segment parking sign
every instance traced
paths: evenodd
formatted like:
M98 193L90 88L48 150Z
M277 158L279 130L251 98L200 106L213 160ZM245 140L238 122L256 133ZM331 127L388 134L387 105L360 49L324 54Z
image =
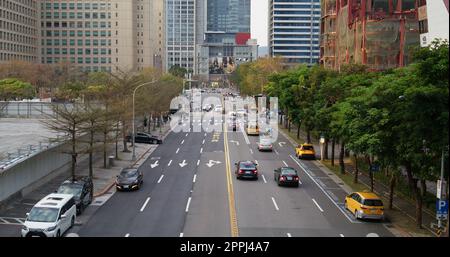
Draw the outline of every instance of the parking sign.
M448 215L448 201L446 200L437 200L436 205L437 219L447 219Z

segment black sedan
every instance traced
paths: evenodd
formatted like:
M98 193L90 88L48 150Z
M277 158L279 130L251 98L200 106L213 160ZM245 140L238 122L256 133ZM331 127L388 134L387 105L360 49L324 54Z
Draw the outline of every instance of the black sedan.
M257 164L251 161L240 161L234 165L236 165L236 170L235 172L237 179L246 178L258 180L258 173Z
M73 195L76 203L77 214L81 214L88 205L92 203L93 197L93 183L91 177L83 177L76 180L70 180L64 181L56 191L56 193L63 194L69 194Z
M282 185L290 186L288 185L298 187L299 185L299 177L297 172L294 168L286 167L282 167L275 170L274 171L274 179L278 184L278 186L284 186Z
M157 136L142 132L137 132L135 138L135 142L138 143L157 144L162 144L162 140ZM132 135L128 135L126 138L127 142L131 142Z
M116 189L120 191L123 190L136 190L140 188L142 186L143 182L143 176L142 172L137 169L133 168L126 168L121 171L121 173L117 176L116 183Z

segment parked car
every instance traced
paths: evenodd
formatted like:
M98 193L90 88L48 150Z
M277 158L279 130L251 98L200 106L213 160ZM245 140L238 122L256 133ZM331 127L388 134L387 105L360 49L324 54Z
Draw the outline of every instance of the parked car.
M56 193L61 194L71 194L74 198L76 204L77 214L81 214L88 205L92 203L93 197L93 183L91 177L83 177L74 181L70 180L64 181L56 191Z
M384 220L384 206L382 201L379 196L374 193L368 192L355 192L345 197L345 208L351 212L352 212L356 219L375 219Z
M35 204L29 213L26 214L27 217L22 227L21 232L21 237L60 237L75 224L76 214L76 206L74 198L71 194L53 194L48 195Z
M288 185L298 187L299 185L299 178L298 173L294 168L288 167L282 167L275 170L274 171L274 179L278 184L278 186Z
M257 165L255 162L251 161L240 161L236 163L235 162L236 167L236 171L235 172L237 179L247 178L252 179L258 179L258 172Z
M313 145L308 143L306 143L297 146L295 152L296 150L296 157L298 157L300 159L315 159L315 151Z
M139 190L143 183L143 174L139 169L133 168L124 168L117 177L116 182L116 189L120 191L123 190L135 190L133 189Z
M141 132L137 132L135 136L135 142L138 143L157 144L162 144L162 139L161 139L157 136L153 135L149 133ZM127 142L131 142L132 135L128 135L126 138Z

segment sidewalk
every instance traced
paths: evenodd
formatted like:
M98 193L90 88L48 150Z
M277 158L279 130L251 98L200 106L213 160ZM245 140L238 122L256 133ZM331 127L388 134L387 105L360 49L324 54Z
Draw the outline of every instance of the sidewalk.
M414 201L410 199L406 199L394 193L393 207L411 219L411 223L412 221L415 225L415 205ZM431 229L431 223L436 223L435 215L429 210L424 207L423 210L423 228L436 236L438 235ZM389 193L389 187L378 181L374 179L374 189L375 193L382 197L385 203L389 202L388 201ZM364 185L370 189L370 177L365 173L360 172L358 178L359 183ZM354 174L354 167L350 163L346 163L346 171L350 174ZM286 132L285 132L280 129L281 133L285 135L293 145L297 144L296 140L294 140L292 136L288 136ZM312 138L312 143L316 149L320 149L320 145L318 139ZM338 145L336 144L335 160L338 164L339 150ZM334 174L335 172L329 169L324 163L319 160L318 162L323 164L322 168ZM300 139L306 141L306 135L301 131L300 135ZM291 133L297 134L296 128L293 126L291 126ZM413 233L404 232L410 236L417 236ZM352 186L345 185L346 191ZM329 155L331 155L331 150L329 150ZM283 129L282 125L278 125Z

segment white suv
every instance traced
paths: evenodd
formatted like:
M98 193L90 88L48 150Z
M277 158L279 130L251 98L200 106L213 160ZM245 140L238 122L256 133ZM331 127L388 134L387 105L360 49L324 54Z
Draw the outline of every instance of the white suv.
M42 199L31 209L30 213L27 213L27 217L21 231L21 237L28 237L39 236L42 237L59 237L65 233L70 228L74 225L76 217L76 205L73 196L68 194L50 194Z

